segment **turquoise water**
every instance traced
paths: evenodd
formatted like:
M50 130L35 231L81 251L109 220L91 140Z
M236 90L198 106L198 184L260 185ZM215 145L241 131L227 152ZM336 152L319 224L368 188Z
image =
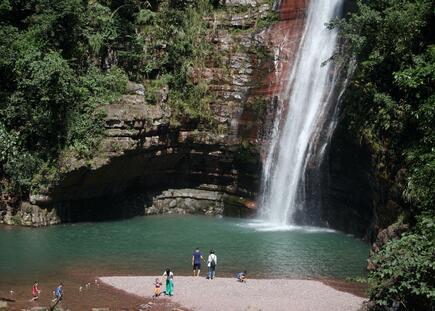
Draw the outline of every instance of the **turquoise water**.
M124 274L160 274L167 265L177 274L190 274L191 254L195 247L200 247L204 254L211 248L215 249L218 258L218 275L229 275L246 268L250 274L259 277L280 277L303 278L331 277L340 278L360 276L364 274L369 245L346 234L330 231L324 231L313 228L298 228L286 227L276 228L250 220L199 216L154 216L111 222L68 224L38 229L4 227L0 227L0 274L3 281L66 277L65 274L117 275Z

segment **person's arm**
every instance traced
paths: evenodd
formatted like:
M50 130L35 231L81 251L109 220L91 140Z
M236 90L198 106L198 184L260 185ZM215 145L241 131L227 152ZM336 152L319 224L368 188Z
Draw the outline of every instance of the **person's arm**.
M201 259L205 262L206 262L205 258L201 255Z
M194 256L192 254L192 267L194 264Z

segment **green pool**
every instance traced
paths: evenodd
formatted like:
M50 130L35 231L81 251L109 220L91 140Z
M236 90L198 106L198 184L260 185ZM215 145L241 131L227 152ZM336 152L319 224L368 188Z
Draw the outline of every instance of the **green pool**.
M322 277L344 278L364 275L369 245L351 236L338 232L312 228L290 227L276 227L253 220L199 216L154 216L111 222L68 224L38 229L7 227L0 227L0 283L59 278L64 278L70 275L93 275L160 274L167 265L177 274L190 275L191 252L198 246L205 254L213 247L218 257L218 275L233 275L236 271L247 269L250 274L259 277L317 278Z

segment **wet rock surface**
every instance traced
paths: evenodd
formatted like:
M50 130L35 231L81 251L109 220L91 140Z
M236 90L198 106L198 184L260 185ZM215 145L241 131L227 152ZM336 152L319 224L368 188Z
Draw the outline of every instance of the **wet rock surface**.
M27 202L21 202L18 211L14 211L11 207L7 208L5 213L0 217L0 222L9 225L18 225L35 227L51 225L57 224L61 221L57 213L56 209L52 208L42 208L37 205L33 205Z
M170 214L174 213L179 214L187 214L185 213L194 214L217 215L223 214L224 207L223 204L223 194L218 192L198 189L172 189L161 192L161 194L153 198L152 205L148 208L145 209L145 214L149 215L152 214Z

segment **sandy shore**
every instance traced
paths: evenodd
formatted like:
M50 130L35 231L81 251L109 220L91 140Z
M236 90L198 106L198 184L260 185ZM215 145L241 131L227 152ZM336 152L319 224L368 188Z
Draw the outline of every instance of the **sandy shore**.
M78 289L80 285L68 279L64 285L64 299L57 305L64 310L80 311L85 310L90 310L93 308L110 308L110 310L139 310L141 305L149 301L139 297L130 295L125 292L104 284L98 286L90 279L90 288L84 288L80 293ZM56 282L44 281L40 283L41 292L39 300L35 301L29 301L31 297L31 286L13 286L14 294L10 295L9 290L0 290L0 300L6 299L8 302L7 310L14 311L29 310L33 308L42 307L49 308L52 304L53 295L52 291L57 286ZM153 309L159 310L157 307ZM163 308L160 310L167 310Z
M308 280L278 279L250 279L246 284L237 282L235 278L216 278L212 280L208 280L203 277L194 278L194 277L181 276L174 278L174 296L169 298L174 302L188 309L205 311L224 310L250 310L299 311L319 310L342 311L355 311L359 309L364 299L354 295L337 290L319 281ZM101 277L100 280L106 284L131 294L143 297L150 297L153 292L153 282L156 277L148 276L116 276L114 277Z

